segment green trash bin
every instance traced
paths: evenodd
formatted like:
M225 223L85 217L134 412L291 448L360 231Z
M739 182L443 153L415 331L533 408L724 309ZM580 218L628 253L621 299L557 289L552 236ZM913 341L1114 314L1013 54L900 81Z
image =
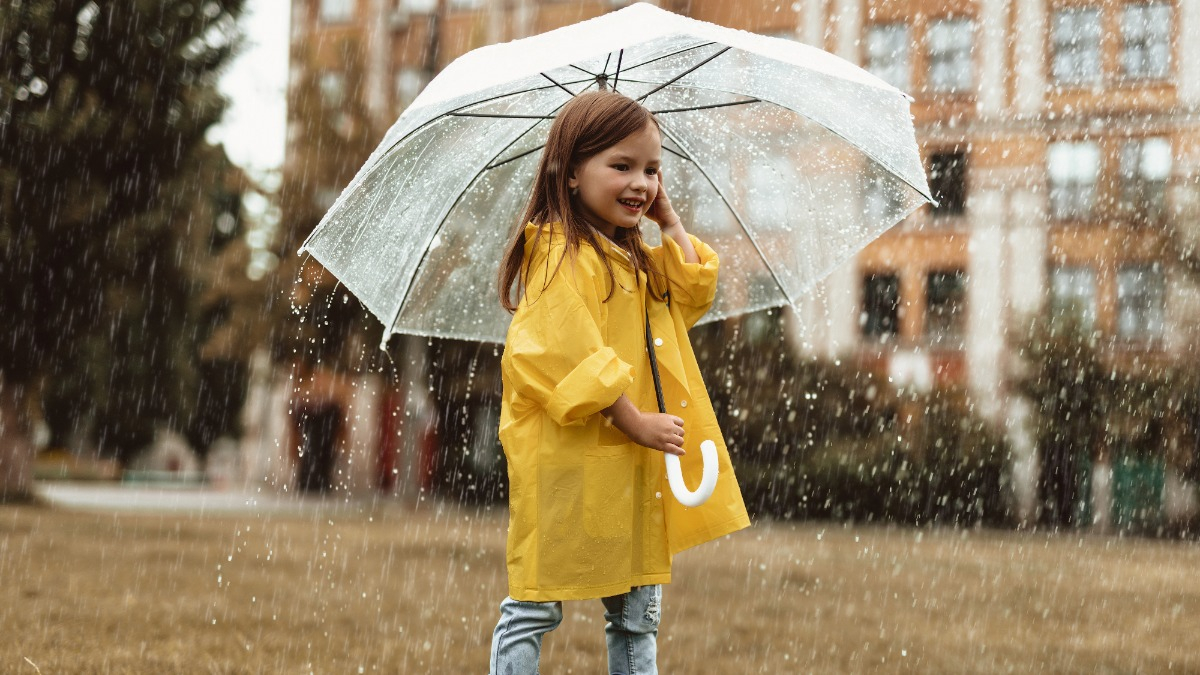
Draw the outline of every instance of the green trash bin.
M1113 518L1115 527L1124 530L1144 530L1157 528L1165 522L1165 499L1166 467L1165 458L1136 453L1122 453L1115 460L1113 467Z

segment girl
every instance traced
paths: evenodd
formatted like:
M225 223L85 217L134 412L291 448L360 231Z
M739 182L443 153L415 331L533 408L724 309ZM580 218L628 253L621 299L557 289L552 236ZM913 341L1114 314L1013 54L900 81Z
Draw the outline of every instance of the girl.
M499 433L508 462L510 514L507 553L509 588L493 637L490 666L496 675L537 673L542 637L561 623L563 600L601 598L605 610L609 673L656 673L656 643L662 584L669 582L673 554L750 525L686 331L714 301L718 262L715 251L686 232L662 187L660 131L652 114L638 103L613 91L577 95L560 111L551 128L521 227L509 242L498 277L501 302L513 315L502 360L503 398ZM690 486L698 484L701 468L698 446L706 438L718 444L720 478L713 496L699 508L685 508L670 496L662 453L679 455ZM646 321L651 327L668 412L659 414L646 341ZM644 245L639 227L643 215L661 227L663 245L652 249Z

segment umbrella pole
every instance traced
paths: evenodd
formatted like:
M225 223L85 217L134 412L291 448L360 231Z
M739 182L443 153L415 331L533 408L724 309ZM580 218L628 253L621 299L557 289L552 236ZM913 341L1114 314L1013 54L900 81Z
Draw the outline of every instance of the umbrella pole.
M709 499L714 491L718 473L718 460L715 442L706 439L701 443L702 475L700 484L695 491L689 490L683 478L679 456L664 453L668 480L672 493L681 504L688 507L698 507ZM645 335L659 412L666 414L665 404L649 318L647 309Z

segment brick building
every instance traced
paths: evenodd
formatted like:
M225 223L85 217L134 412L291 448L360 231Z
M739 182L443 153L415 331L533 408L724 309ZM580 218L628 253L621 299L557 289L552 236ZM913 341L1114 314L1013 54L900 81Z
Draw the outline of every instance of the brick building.
M1021 422L1029 412L1011 392L1013 330L1038 313L1073 311L1095 334L1113 364L1147 359L1194 360L1200 331L1200 305L1194 284L1172 264L1174 235L1195 230L1200 219L1200 44L1180 38L1200 33L1200 0L800 0L794 3L664 0L657 5L695 18L812 44L861 65L912 95L914 120L938 206L915 214L832 275L790 320L795 347L825 356L853 359L918 387L952 385L968 388L983 415L1006 424L1019 449L1015 467L1021 509L1030 516L1040 463ZM604 13L627 3L611 1L509 0L293 0L289 121L284 196L285 250L295 250L396 117L440 68L471 48L537 33ZM1192 510L1191 489L1176 470L1194 459L1186 455L1169 461L1161 480L1161 508L1175 515ZM1091 491L1111 502L1111 459L1101 449ZM387 389L380 383L360 391Z

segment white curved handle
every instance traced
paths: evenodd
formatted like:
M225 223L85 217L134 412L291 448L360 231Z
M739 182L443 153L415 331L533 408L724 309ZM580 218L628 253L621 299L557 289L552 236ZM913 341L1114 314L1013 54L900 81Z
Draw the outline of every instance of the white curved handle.
M718 472L718 460L716 447L714 442L710 440L704 440L700 447L703 465L702 478L699 486L694 492L689 490L683 478L680 461L676 455L665 454L668 481L672 492L677 500L686 507L695 507L701 505L712 495L716 483Z

